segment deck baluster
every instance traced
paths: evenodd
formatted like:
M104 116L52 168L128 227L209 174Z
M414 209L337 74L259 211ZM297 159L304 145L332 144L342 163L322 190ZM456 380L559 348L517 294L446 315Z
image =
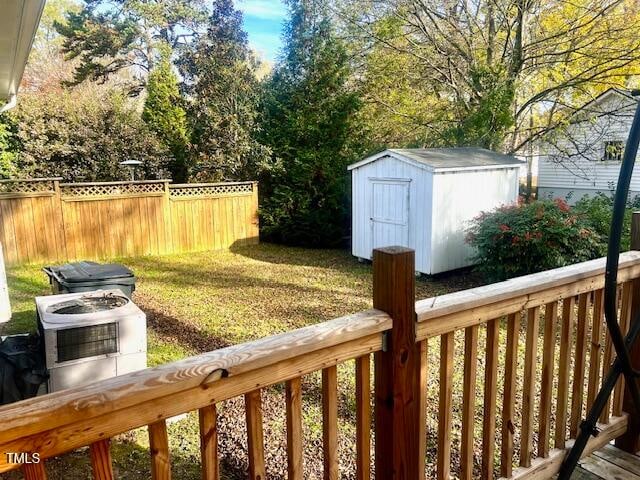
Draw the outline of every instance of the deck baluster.
M22 466L22 470L25 480L47 480L46 470L45 469L44 462L40 461L39 463L27 463Z
M249 464L249 476L250 480L266 480L264 453L263 424L262 413L261 390L255 390L245 394L245 404L248 442Z
M161 420L148 426L149 437L151 457L151 476L152 480L171 480L171 470L167 430L165 420Z
M520 466L528 468L531 464L531 460L533 437L535 387L536 383L537 346L539 331L539 307L535 307L527 310L527 325L525 345L525 356L522 419L522 434L520 458Z
M370 436L371 418L371 401L370 396L371 392L370 381L371 383L370 366L370 355L366 355L355 359L356 369L356 476L357 480L370 480L371 442Z
M569 399L570 361L573 328L575 317L574 306L575 308L575 298L572 296L563 300L559 358L559 371L558 384L555 426L555 448L564 449L566 440L568 403Z
M474 451L475 401L478 348L478 326L472 326L465 330L464 384L463 387L461 455L460 464L461 469L460 476L461 480L469 480L473 479Z
M583 416L585 368L587 344L587 317L589 306L589 299L590 293L582 293L578 299L578 309L574 361L574 368L571 409L570 426L570 438L576 438L581 420Z
M285 390L286 402L287 436L288 479L289 480L303 480L303 474L302 415L302 401L301 378L299 377L286 382Z
M543 360L541 380L541 391L539 411L538 454L539 457L546 458L549 456L552 398L554 374L554 362L556 339L556 324L558 320L558 302L554 301L545 305L543 352Z
M486 341L486 351L484 393L483 430L481 477L484 480L488 480L493 478L494 474L494 459L496 431L497 376L500 320L494 319L487 322Z
M520 314L512 314L508 315L506 324L507 330L507 341L505 363L504 392L503 400L502 421L501 465L500 472L501 476L507 478L511 477L513 465L513 448L515 430L514 423L514 409L516 385L516 379L518 355L519 329L519 318Z
M110 453L110 442L108 438L91 444L90 449L90 453L93 476L93 480L111 480L114 478L112 465L112 461Z
M598 387L600 379L600 372L602 361L603 342L604 302L604 289L593 292L594 298L591 338L589 374L586 406L587 412L592 406L598 391Z
M324 480L338 480L339 476L338 441L338 399L337 370L335 366L323 369L322 375L323 431L323 453L324 465L323 476Z
M215 404L212 404L199 409L199 420L201 448L202 476L202 480L219 480L218 438L217 431L217 410Z

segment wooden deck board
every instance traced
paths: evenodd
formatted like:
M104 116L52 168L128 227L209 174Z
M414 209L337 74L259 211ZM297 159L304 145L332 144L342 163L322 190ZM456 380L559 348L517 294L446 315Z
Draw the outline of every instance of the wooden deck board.
M572 480L640 480L640 456L632 455L617 448L612 445L605 445L603 448L595 452L590 456L581 460L572 477Z
M615 447L612 445L608 445L593 454L610 462L629 471L630 472L640 476L640 457L633 455Z
M601 480L601 478L594 474L580 467L577 467L573 474L571 478L571 480Z

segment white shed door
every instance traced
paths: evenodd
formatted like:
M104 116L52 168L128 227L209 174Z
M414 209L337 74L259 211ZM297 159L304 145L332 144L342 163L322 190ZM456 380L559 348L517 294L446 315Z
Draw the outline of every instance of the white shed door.
M371 185L371 209L372 249L390 246L408 246L409 230L409 179L388 180L378 179L370 179Z

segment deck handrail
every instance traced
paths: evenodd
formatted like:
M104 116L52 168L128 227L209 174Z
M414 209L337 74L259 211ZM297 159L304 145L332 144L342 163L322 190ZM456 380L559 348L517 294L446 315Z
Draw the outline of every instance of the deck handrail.
M16 439L33 436L72 425L83 432L59 446L49 445L46 453L54 455L98 439L91 436L86 429L86 425L103 426L96 419L124 410L136 409L141 416L122 419L111 417L110 436L148 424L145 418L145 405L160 401L169 409L165 415L159 415L157 407L150 413L156 421L198 408L214 401L221 401L257 388L281 382L336 363L379 350L382 344L381 333L391 328L391 320L387 314L373 309L325 322L253 341L227 347L174 362L12 404L0 408L0 451L15 451ZM269 378L259 378L260 370L290 361L290 367L270 371ZM0 455L0 472L7 470L5 459ZM304 365L295 365L290 360L304 360Z
M204 469L209 478L218 478L215 429L217 402L245 395L249 448L250 478L264 478L264 448L262 444L261 389L275 384L286 383L287 424L290 479L302 479L300 377L322 370L324 456L330 479L337 474L337 364L356 359L358 478L370 479L370 390L370 355L375 352L376 472L391 472L404 467L412 479L426 453L426 410L435 406L426 404L428 342L440 337L438 421L437 478L449 478L451 466L454 356L456 348L455 332L464 331L465 341L461 455L461 478L474 479L474 436L479 330L486 327L481 477L493 479L496 436L502 435L500 474L502 478L552 478L575 434L582 409L598 384L600 372L611 362L611 347L602 339L602 297L604 258L415 302L413 252L406 249L385 249L374 252L374 308L362 312L83 386L0 407L0 452L37 452L45 459L91 444L92 461L110 465L108 438L149 424L153 479L166 479L168 452L165 419L197 409L200 414ZM640 292L640 250L620 254L621 322L629 322L635 291ZM624 390L619 385L611 407L601 419L602 434L589 444L587 453L628 431L628 417L622 410ZM514 405L516 399L519 331L523 320L526 324L523 390L521 456L513 469ZM501 323L507 327L502 432L497 428L498 362ZM554 439L550 434L551 402L557 323L561 326L559 361L557 427ZM536 382L540 365L542 369L539 425L534 425ZM574 379L589 377L587 401L581 398L587 382L571 381L569 361L575 336ZM17 467L5 456L0 455L0 473ZM544 325L542 362L538 361L537 344ZM533 451L534 428L539 427L538 451ZM568 389L578 392L572 399L569 413ZM591 359L587 368L584 353L591 347ZM29 478L44 478L44 466L38 475Z
M416 304L418 339L425 339L470 326L483 323L494 318L516 311L540 306L565 297L603 288L606 257L518 277L500 282L420 300ZM640 250L620 253L618 281L622 283L640 276Z

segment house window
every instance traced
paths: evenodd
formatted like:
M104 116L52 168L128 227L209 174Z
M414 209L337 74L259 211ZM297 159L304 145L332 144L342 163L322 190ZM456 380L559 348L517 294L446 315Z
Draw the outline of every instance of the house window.
M616 140L614 141L604 141L604 154L602 160L605 161L622 161L625 145L623 141Z

